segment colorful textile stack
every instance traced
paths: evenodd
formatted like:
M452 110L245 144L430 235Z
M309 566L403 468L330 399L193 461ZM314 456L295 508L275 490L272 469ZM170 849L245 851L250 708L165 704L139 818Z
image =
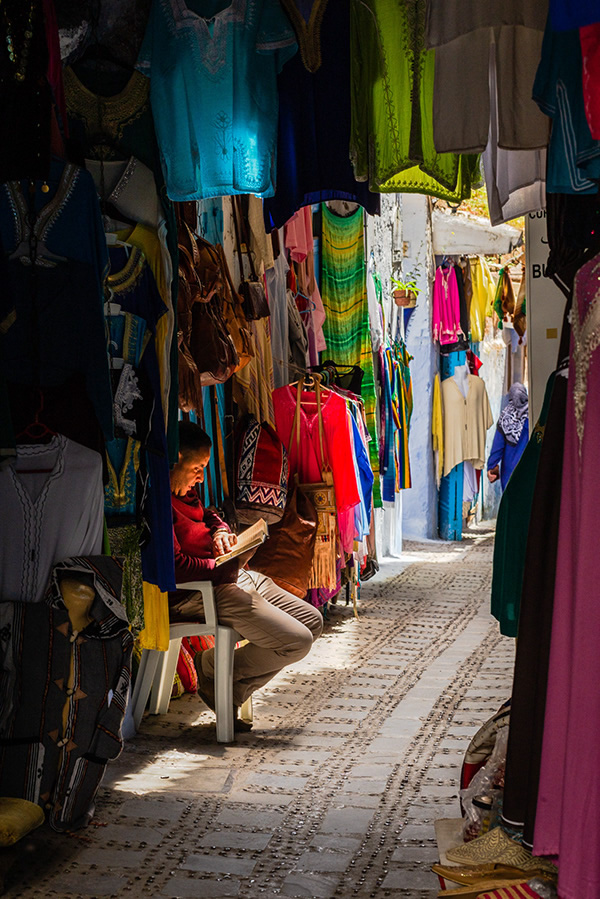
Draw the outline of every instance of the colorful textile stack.
M366 268L364 258L363 212L360 207L348 217L341 217L332 212L323 203L322 210L322 263L321 292L326 318L323 329L329 355L338 365L349 366L358 365L364 372L361 394L364 400L366 421L371 439L369 447L371 465L375 476L374 491L374 503L376 507L381 507L381 496L379 480L379 457L376 416L376 397L366 287Z

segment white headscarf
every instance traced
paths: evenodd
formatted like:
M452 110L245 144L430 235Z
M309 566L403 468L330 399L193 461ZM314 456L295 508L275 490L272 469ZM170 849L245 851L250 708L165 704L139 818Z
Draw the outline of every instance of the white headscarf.
M520 438L528 413L528 395L526 387L520 383L516 383L511 386L508 395L508 401L501 413L498 420L498 426L509 443L516 445Z

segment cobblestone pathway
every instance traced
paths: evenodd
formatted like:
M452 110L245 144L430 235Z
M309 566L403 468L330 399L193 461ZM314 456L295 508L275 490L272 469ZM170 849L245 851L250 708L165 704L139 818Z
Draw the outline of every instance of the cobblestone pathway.
M358 620L344 605L332 614L324 635L306 660L278 677L255 698L255 729L227 747L215 745L213 720L195 696L172 702L168 716L145 719L140 733L108 771L97 805L97 820L106 826L87 828L81 838L58 836L42 828L16 849L17 858L7 876L5 896L32 899L88 897L261 897L405 897L424 899L435 896L437 881L428 866L436 857L433 820L458 814L457 785L462 756L471 736L510 693L513 657L512 641L501 637L488 612L493 534L481 527L461 544L409 543L401 561L384 564L377 579L364 585Z

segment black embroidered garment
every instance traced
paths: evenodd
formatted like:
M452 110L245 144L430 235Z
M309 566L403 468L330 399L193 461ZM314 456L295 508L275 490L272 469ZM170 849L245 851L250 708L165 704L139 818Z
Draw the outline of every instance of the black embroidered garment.
M94 800L109 759L117 758L122 748L121 728L129 689L133 640L121 600L122 567L116 559L107 556L73 557L55 566L45 601L37 603L0 602L0 795L24 798L47 810L50 825L58 832L84 826L93 817ZM59 586L65 577L89 585L95 591L90 611L91 623L79 632L74 630Z

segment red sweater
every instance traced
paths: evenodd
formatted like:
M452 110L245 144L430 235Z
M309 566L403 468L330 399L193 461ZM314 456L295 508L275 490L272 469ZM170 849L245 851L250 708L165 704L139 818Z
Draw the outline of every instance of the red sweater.
M175 578L177 583L195 580L209 580L216 584L235 583L238 575L237 567L229 563L219 568L215 567L212 539L217 529L230 530L227 526L215 513L204 509L193 489L184 498L172 494L173 528L175 567Z

